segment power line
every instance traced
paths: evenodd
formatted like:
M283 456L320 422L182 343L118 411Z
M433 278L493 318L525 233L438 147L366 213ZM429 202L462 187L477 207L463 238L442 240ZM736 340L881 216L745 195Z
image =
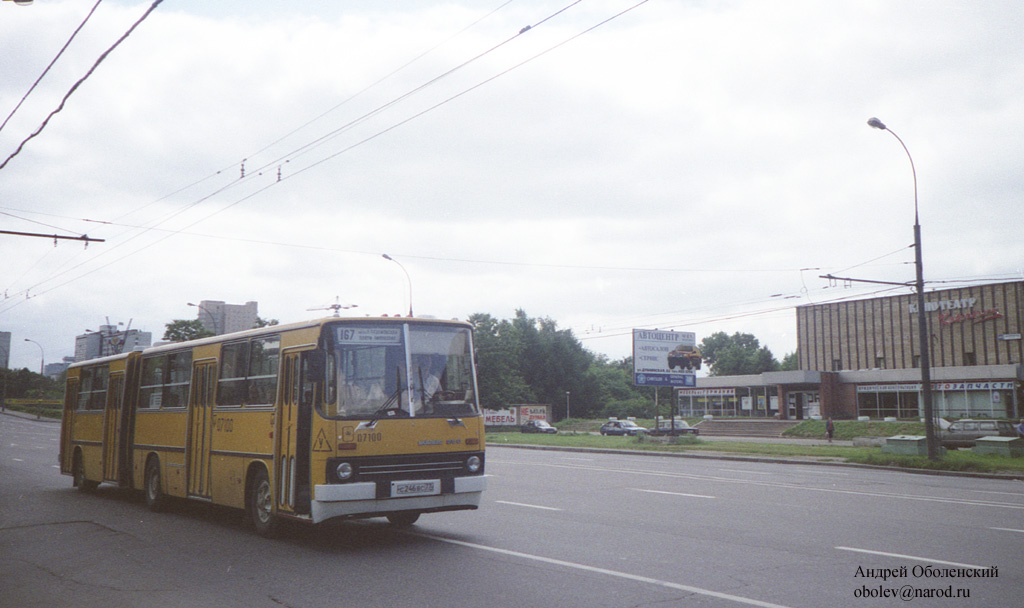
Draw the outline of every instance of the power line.
M49 71L88 21L103 0L98 0L79 26L75 30L57 54L36 80L31 86L0 126L0 133L3 129L43 78Z
M279 173L277 179L167 235L109 262L39 293L47 293L91 274L158 244L251 198L288 179L292 178L373 140L485 85L537 59L647 3L649 0L641 1L566 39L450 97L385 128L376 133L285 176ZM539 21L534 26L522 28L518 33L486 51L436 77L398 98L402 99L426 87L498 48L528 31L546 22L582 1L576 0ZM173 217L248 179L243 172L238 179L195 201L171 215ZM280 157L278 161L299 153L341 130L336 131L317 139L285 156ZM35 287L85 265L87 261L38 283ZM372 115L395 104L395 99L363 117ZM132 240L153 229L152 226L128 240ZM99 255L109 254L124 242ZM263 165L262 169L272 166L274 162ZM158 0L146 15L162 1ZM349 125L365 119L361 117ZM169 217L155 224L164 223Z
M67 101L80 85L84 83L113 50L123 42L156 8L164 0L155 0L148 10L108 49L97 59L85 75L76 82L64 96L57 108L48 115L37 129L20 143L16 150L5 159L0 165L0 171L15 157L20 153L26 144L40 134L56 114L62 111Z
M291 158L295 158L376 115L403 100L439 81L464 66L479 58L479 56L439 75L400 96L341 126L304 144L298 148L254 168L244 169L247 162L373 89L439 48L499 11L514 0L508 0L502 4L449 37L426 50L422 51L410 60L314 118L309 120L242 159L231 164L172 193L145 205L141 208L120 216L126 217L162 200L164 200L229 171L241 166L240 177L188 206L190 208L227 189L261 176L263 172L289 162Z
M240 177L227 184L222 186L177 210L177 211L171 213L145 227L141 228L141 232L134 235L126 241L119 243L113 247L107 249L104 253L100 254L101 257L110 253L131 241L142 236L148 232L156 229L156 227L167 222L171 219L180 215L186 211L199 205L217 195L244 182L247 182L260 176L263 170L271 166L275 163L285 159L289 155L285 155L276 160L266 164L250 172L246 176L244 167L245 159L242 162L242 171ZM60 284L57 287L68 284L70 282L106 267L115 262L136 254L165 240L171 236L182 233L189 228L218 214L250 198L274 185L278 182L273 182L244 197L203 217L181 229L174 231L169 231L169 234L149 244L135 250L111 262L71 280ZM440 76L434 78L422 85L400 97L399 99L406 97L438 81L461 67L468 64L470 62L465 62L452 70L450 70ZM28 291L43 284L67 273L83 266L89 262L88 259L87 261L72 267L57 274L52 276L48 279L37 284L24 291L27 296ZM373 112L358 119L346 125L349 126L363 120L367 117L379 112L394 104L398 100L393 100L387 104L385 104ZM467 27L460 31L460 33L465 31L488 16L507 5L510 2L506 2L484 17L475 21ZM291 153L291 155L294 155L313 145L325 140L325 138L321 137ZM197 181L190 185L178 190L180 192L189 188L193 185L200 183L222 173L225 170L221 170L212 175ZM407 62L403 68L425 55L429 53L431 49L422 53L411 61ZM365 91L386 79L388 77L382 78L362 91ZM328 111L328 112L332 111L347 102L347 100ZM259 151L261 152L267 149L274 144L270 144ZM402 69L400 68L391 72L391 74L395 74ZM292 131L293 134L304 127L300 127L297 129ZM289 136L288 135L278 139L279 142ZM306 123L308 125L317 120L315 119ZM54 287L41 293L45 293L56 288ZM173 195L173 194L163 197L160 201ZM282 179L279 174L278 183ZM148 203L147 207L154 203ZM438 48L440 44L433 47ZM477 59L478 57L477 57L470 61ZM337 129L334 133L338 133ZM322 116L327 113L320 115Z

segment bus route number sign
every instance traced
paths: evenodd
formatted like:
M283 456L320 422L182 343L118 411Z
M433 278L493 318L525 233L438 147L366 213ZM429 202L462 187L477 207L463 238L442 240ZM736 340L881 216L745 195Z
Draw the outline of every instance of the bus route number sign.
M345 326L339 326L336 330L336 339L338 343L349 345L396 345L401 343L402 331L400 327Z

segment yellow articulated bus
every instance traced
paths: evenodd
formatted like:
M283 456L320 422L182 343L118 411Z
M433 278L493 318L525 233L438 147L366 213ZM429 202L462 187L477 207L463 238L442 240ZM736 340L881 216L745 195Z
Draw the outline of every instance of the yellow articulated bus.
M333 518L386 516L393 525L412 525L422 513L478 508L484 486L484 426L478 402L471 325L456 321L385 317L352 319L336 318L269 327L164 346L73 364L68 370L62 425L60 463L62 473L72 475L76 487L88 491L105 482L143 491L148 507L158 511L171 496L246 509L259 534L272 535L283 518L319 523Z

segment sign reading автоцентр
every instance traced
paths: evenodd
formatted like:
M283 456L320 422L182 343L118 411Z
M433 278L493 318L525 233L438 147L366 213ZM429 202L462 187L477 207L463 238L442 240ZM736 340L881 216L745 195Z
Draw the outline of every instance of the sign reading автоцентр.
M641 386L665 386L692 387L696 386L694 369L700 366L692 364L695 357L698 363L700 355L696 350L695 333L689 332L633 329L633 340L634 384Z

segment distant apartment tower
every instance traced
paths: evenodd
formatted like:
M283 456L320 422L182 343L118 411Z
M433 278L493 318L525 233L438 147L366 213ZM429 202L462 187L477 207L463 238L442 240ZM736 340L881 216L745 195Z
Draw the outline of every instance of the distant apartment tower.
M135 330L120 331L115 325L101 325L98 331L76 336L74 361L78 362L121 353L149 347L152 342L152 333Z
M218 335L251 329L256 327L258 315L258 302L250 301L243 305L237 305L227 304L222 301L215 301L203 300L197 306L197 318L206 330Z
M62 361L58 363L49 363L45 365L45 370L44 375L52 379L59 379L62 374L66 371L69 365L75 362L73 357L64 357Z

